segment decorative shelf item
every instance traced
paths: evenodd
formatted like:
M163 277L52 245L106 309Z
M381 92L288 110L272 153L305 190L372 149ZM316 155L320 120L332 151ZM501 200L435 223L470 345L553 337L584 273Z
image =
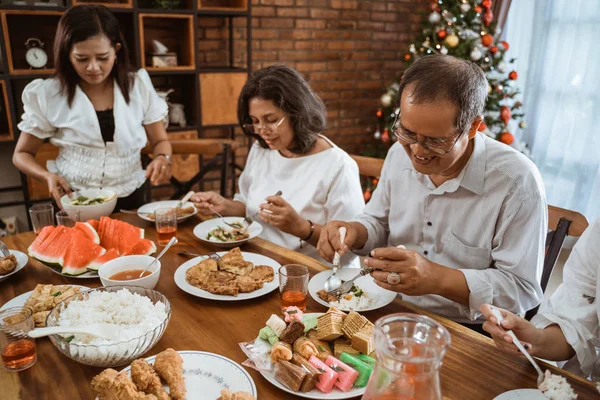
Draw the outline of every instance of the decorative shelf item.
M196 66L194 54L195 49L194 42L194 32L193 15L180 14L140 13L139 18L141 56L141 66L149 71L166 70L194 70ZM160 55L153 54L154 44L155 40L159 42L175 55L177 66L169 65L168 58L161 58ZM162 60L164 66L156 67L156 62Z
M202 126L223 125L237 124L237 100L243 86L246 82L248 77L248 73L199 73L200 85L201 111L201 116Z

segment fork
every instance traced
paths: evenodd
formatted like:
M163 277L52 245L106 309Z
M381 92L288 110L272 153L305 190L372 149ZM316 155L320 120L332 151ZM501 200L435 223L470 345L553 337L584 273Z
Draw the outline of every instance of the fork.
M250 217L253 219L257 217L255 216L258 216L261 210L259 209L255 214ZM280 190L273 196L280 196L282 195L282 191Z
M350 280L345 282L339 287L336 289L326 292L329 294L337 297L348 292L352 289L353 283L354 281L360 277L370 274L373 270L372 268L368 267L361 269L361 271L354 277Z
M9 257L11 253L10 252L8 248L4 243L0 241L0 251L5 257Z
M212 259L216 262L219 267L224 263L224 260L216 253L215 252L204 255L195 253L187 252L179 252L178 255L196 257L207 257Z
M223 216L219 213L215 211L212 207L208 208L223 221L223 223L233 228L239 229L239 226L233 223L231 223L227 222ZM247 230L249 226L253 223L253 220L249 217L245 217L242 221L242 228L243 230Z

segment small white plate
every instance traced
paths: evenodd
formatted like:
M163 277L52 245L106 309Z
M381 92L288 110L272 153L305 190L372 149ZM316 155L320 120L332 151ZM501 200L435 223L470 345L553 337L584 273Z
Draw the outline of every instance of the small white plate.
M359 397L364 394L366 387L360 388L354 387L347 392L344 392L335 387L332 391L326 394L317 389L314 389L309 392L294 392L283 385L276 380L272 371L259 371L264 378L279 389L292 394L296 396L311 399L336 400L349 399ZM325 313L307 313L303 315L313 315L320 316Z
M238 241L223 242L216 240L211 240L207 239L208 233L213 229L219 227L230 229L230 227L224 223L221 218L216 218L202 222L194 228L193 233L197 238L206 243L223 248L230 248L237 247L259 235L262 231L262 225L255 221L249 226L247 230L249 237ZM229 223L239 222L243 222L243 217L224 217L223 219Z
M208 292L190 284L186 280L186 271L191 268L207 257L196 257L182 264L176 271L174 275L174 279L177 286L184 291L194 296L210 300L233 301L239 301L251 299L259 297L269 293L279 288L279 280L278 271L281 266L279 263L272 259L262 255L248 252L241 252L245 261L252 262L255 266L264 265L272 267L274 271L274 277L273 281L265 283L262 288L249 293L239 293L238 296L220 295ZM218 252L218 256L223 256L228 252Z
M17 260L17 265L14 270L9 273L4 275L0 275L0 282L4 281L6 279L20 270L27 266L29 260L28 256L24 253L20 251L14 250L10 250L9 248L9 252L15 256Z
M519 389L503 393L493 399L494 400L547 400L547 399L540 390L536 389Z
M339 308L343 311L368 311L378 309L391 303L396 299L397 293L382 288L376 284L370 275L366 275L355 280L354 283L364 291L372 300L371 305L365 309L353 310L343 308ZM320 298L316 293L323 288L326 281L331 275L333 271L329 270L318 273L310 279L308 286L308 291L315 301L329 308L331 304ZM338 269L336 276L345 281L350 280L360 272L360 269L354 268L347 268L343 269Z
M212 353L197 351L177 351L183 360L183 372L186 389L186 399L193 400L216 399L220 397L222 389L228 389L233 392L244 391L249 393L258 399L256 386L250 375L237 363L230 359L220 355ZM148 363L154 363L156 356L145 358ZM131 367L129 366L120 372L129 372ZM168 393L169 390L167 385L162 385Z
M0 307L0 311L8 308L17 307L22 307L30 296L32 295L33 291L33 290L27 292L17 296L6 303ZM79 287L82 291L91 289L89 287L78 285L70 285L68 286Z
M148 213L154 213L157 209L162 208L175 208L179 202L179 200L166 200L162 201L152 202L144 205L138 209L138 216L143 219L150 222L156 222L147 216ZM182 208L190 207L190 206L194 208L194 213L180 217L178 217L178 222L184 221L190 218L198 212L194 205L190 202L185 202Z

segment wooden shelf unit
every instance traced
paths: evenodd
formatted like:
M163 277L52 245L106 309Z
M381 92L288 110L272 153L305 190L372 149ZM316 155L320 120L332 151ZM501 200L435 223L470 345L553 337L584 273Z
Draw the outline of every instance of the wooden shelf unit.
M89 1L73 0L72 3L73 6L77 5L90 4L103 5L109 8L122 8L129 9L133 8L133 0L125 0L107 1L103 2L97 1Z
M192 70L196 70L195 53L194 28L194 16L190 14L181 14L141 13L138 15L139 21L139 30L141 58L141 67L151 71L157 71L164 70L171 71ZM153 40L158 40L169 48L170 52L176 52L178 67L160 68L152 67L150 60Z
M248 11L248 0L197 0L198 9L203 10L229 11Z
M0 109L0 141L12 141L14 137L12 126L12 121L10 109L10 104L8 96L7 84L4 80L0 80L0 84L2 96L2 101Z

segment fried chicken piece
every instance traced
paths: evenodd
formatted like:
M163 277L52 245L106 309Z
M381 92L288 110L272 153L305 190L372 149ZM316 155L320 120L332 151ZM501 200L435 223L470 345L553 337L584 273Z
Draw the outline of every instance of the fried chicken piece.
M247 276L239 276L234 280L241 293L249 293L254 291L263 287L262 281L257 281Z
M9 273L13 271L16 267L18 264L17 260L14 254L9 255L9 256L0 258L0 275L4 275Z
M170 400L171 398L162 386L160 378L152 366L144 359L137 359L131 363L131 376L132 380L136 385L139 390L147 394L153 394L160 400Z
M186 390L183 372L183 360L179 354L173 349L169 348L157 355L155 360L154 367L162 379L169 385L171 397L175 400L180 400L185 399Z
M219 270L216 262L212 259L208 259L202 261L196 265L186 271L186 281L192 285L196 286L200 286L203 282L207 280L211 272L215 272Z
M273 268L269 266L260 265L255 267L247 276L253 279L264 283L273 281L274 277L274 272Z
M91 383L92 389L96 396L101 400L157 400L156 396L152 395L148 395L138 391L134 383L128 378L128 374L125 372L119 373L115 370L110 368L103 371L93 379Z
M233 273L237 275L246 275L251 272L253 268L253 264L244 260L241 250L237 247L222 256L223 262L220 266L220 270L227 271Z
M230 391L232 390L226 389L222 389L221 392L221 396L216 400L256 400L250 393L241 391L234 393Z
M326 292L324 289L322 289L317 292L317 295L323 300L330 303L338 300L339 299L335 296Z

